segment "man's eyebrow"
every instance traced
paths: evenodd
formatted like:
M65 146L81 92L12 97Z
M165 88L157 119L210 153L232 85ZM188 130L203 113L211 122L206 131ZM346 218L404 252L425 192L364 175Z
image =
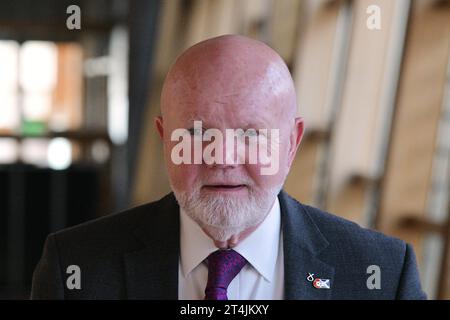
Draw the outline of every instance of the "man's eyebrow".
M243 122L241 126L239 128L246 130L249 129L269 129L268 123L264 117L261 117L257 115L254 116L254 117ZM188 116L187 122L187 126L193 127L194 125L194 121L201 121L202 123L202 127L205 128L214 128L208 124L210 123L204 119L201 115L195 114L190 114L192 115ZM237 128L229 128L232 129L239 129Z
M186 126L190 129L194 128L194 122L197 121L201 121L202 128L208 128L208 124L207 121L205 121L203 117L198 115L191 115L190 117L189 115L187 122L186 121Z
M245 124L243 127L243 129L248 129L255 128L253 129L262 128L269 128L268 125L268 124L263 117L255 116L255 118L245 122Z

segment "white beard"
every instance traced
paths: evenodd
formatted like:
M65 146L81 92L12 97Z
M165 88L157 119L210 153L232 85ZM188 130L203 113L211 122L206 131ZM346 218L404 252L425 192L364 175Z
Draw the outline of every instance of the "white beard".
M200 195L200 186L197 185L192 188L193 192L181 192L171 187L180 206L185 212L192 219L212 237L215 241L225 241L247 229L258 225L264 220L282 187L282 185L263 192L257 195L252 187L248 187L249 197L247 198L228 196Z

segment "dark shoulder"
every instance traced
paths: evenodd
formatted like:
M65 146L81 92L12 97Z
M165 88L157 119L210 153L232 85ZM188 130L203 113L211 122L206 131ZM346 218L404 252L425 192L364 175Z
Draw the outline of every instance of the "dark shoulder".
M363 252L367 255L375 255L379 254L393 258L403 257L406 249L406 244L404 241L394 237L388 236L378 231L361 227L356 223L330 213L311 206L299 203L304 210L314 222L332 247L338 248L342 251L350 251L353 253Z
M151 202L89 221L75 226L58 231L51 235L59 246L66 248L81 249L88 247L94 248L99 252L112 249L116 250L125 249L131 244L133 244L134 232L137 228L147 221L149 217L153 217L157 218L158 210L164 198L157 201Z
M364 260L370 259L377 256L387 260L391 263L402 263L405 256L407 247L405 242L397 238L386 235L378 231L362 227L356 223L320 209L298 202L295 198L289 197L293 206L297 207L298 214L306 214L310 220L314 223L320 232L329 243L329 249L350 256L357 257Z

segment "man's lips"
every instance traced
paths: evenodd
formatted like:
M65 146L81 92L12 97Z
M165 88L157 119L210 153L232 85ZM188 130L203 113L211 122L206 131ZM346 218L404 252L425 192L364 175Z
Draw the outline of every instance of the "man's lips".
M210 184L208 185L204 185L203 188L205 188L209 190L224 191L233 191L242 189L246 187L246 185L244 184Z

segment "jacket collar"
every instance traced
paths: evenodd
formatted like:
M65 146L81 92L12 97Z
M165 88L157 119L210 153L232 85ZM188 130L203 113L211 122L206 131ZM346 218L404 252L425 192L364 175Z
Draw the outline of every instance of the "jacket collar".
M330 244L316 225L307 209L297 201L289 196L283 189L278 196L279 197L282 217L283 243L284 251L285 299L330 299L333 286L334 267L322 261L320 256ZM313 278L328 279L330 284L330 289L318 289L314 287L310 277L307 277L311 274Z

